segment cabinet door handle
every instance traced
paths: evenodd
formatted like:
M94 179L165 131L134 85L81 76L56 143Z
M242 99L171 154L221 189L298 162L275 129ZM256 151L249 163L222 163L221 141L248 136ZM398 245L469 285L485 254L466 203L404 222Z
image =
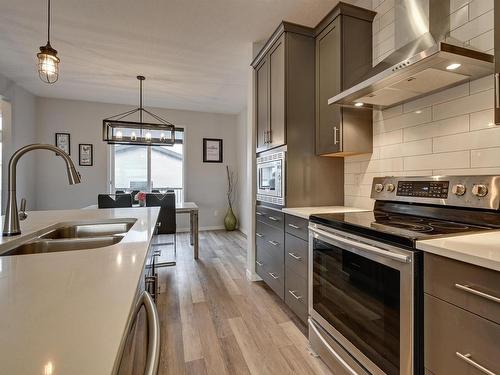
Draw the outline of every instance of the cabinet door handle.
M455 286L457 288L464 291L481 297L492 301L498 303L500 303L500 298L480 291L473 288L467 285L464 285L456 283Z
M272 130L269 130L268 133L268 143L272 143Z
M277 279L280 277L275 274L276 273L269 272L269 274L273 279Z
M263 265L263 263L258 261L256 261L256 264L262 267Z
M297 300L303 299L302 298L302 296L298 296L296 293L296 291L289 290L289 293Z
M274 221L278 221L280 220L272 216L267 217L270 219L268 220Z
M256 236L260 238L265 237L263 235L257 232L256 231Z
M472 361L472 356L470 353L464 354L462 354L458 352L456 352L457 357L458 357L470 365L474 367L484 373L488 375L496 375L496 374L478 363L473 360Z
M292 252L287 253L293 258L297 260L301 260L303 258L299 256L298 256Z
M296 225L289 223L288 226L294 229L300 229L300 227Z
M262 216L263 214L260 212L256 211L256 215L258 216Z
M334 129L333 135L334 141L334 145L338 144L339 143L337 135L338 129L338 127L334 127L333 129Z
M278 242L272 241L271 240L267 242L274 246L278 246L280 244Z

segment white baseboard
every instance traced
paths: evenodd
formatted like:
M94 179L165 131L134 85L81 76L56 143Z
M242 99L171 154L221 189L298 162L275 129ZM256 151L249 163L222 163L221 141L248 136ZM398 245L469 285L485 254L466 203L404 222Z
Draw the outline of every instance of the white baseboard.
M255 273L251 271L248 269L246 269L246 276L249 281L259 281L263 279Z
M199 231L206 231L219 230L223 230L226 228L222 225L220 226L205 226L199 227ZM177 233L190 232L190 228L177 228Z

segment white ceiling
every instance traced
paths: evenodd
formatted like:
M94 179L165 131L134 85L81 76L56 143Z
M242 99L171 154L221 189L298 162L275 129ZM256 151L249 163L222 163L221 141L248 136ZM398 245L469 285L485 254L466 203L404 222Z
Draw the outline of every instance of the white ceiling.
M245 106L251 43L267 38L282 19L313 27L339 0L52 0L52 46L58 50L61 59L60 80L54 85L46 85L38 79L35 67L37 48L46 43L46 0L0 0L0 73L10 78L35 95L41 96L127 104L138 104L138 84L134 76L141 74L147 77L145 84L145 105L160 107L224 113L237 113ZM370 3L370 0L357 0L356 2Z

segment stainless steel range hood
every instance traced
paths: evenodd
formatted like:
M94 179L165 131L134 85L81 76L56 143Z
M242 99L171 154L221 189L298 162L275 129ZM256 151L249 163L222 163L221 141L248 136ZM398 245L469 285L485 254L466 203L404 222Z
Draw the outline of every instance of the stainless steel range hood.
M370 71L365 80L329 99L327 104L339 104L343 106L353 106L357 103L363 103L364 106L382 108L393 106L431 93L494 73L494 56L473 49L450 37L449 16L450 12L449 7L450 1L436 0L395 0L395 45L398 49L378 64Z

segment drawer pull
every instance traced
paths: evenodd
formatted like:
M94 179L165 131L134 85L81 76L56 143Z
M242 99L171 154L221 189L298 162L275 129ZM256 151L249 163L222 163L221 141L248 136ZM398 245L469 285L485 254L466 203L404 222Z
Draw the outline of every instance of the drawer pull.
M258 261L256 261L256 264L262 267L263 265L264 264Z
M457 284L456 282L455 287L466 292L479 296L497 303L500 303L500 298L477 290L467 285Z
M256 211L256 215L258 216L262 216L264 215L260 212Z
M272 221L278 221L280 220L272 216L267 217Z
M496 375L495 373L484 367L478 363L474 361L471 357L472 357L470 353L464 354L457 352L456 351L456 355L461 359L470 365L474 367L484 373L488 375Z
M264 237L263 236L263 234L256 232L256 236L260 238Z
M302 296L298 296L295 292L296 291L289 290L289 293L297 300L303 299L302 298Z
M294 229L301 229L299 226L289 223L288 226Z
M297 260L301 260L303 258L299 256L298 256L295 254L291 252L287 253L293 258Z
M279 243L274 241L269 240L268 243L269 243L274 246L279 246Z
M274 273L270 272L269 271L269 275L274 279L278 279L280 277Z

